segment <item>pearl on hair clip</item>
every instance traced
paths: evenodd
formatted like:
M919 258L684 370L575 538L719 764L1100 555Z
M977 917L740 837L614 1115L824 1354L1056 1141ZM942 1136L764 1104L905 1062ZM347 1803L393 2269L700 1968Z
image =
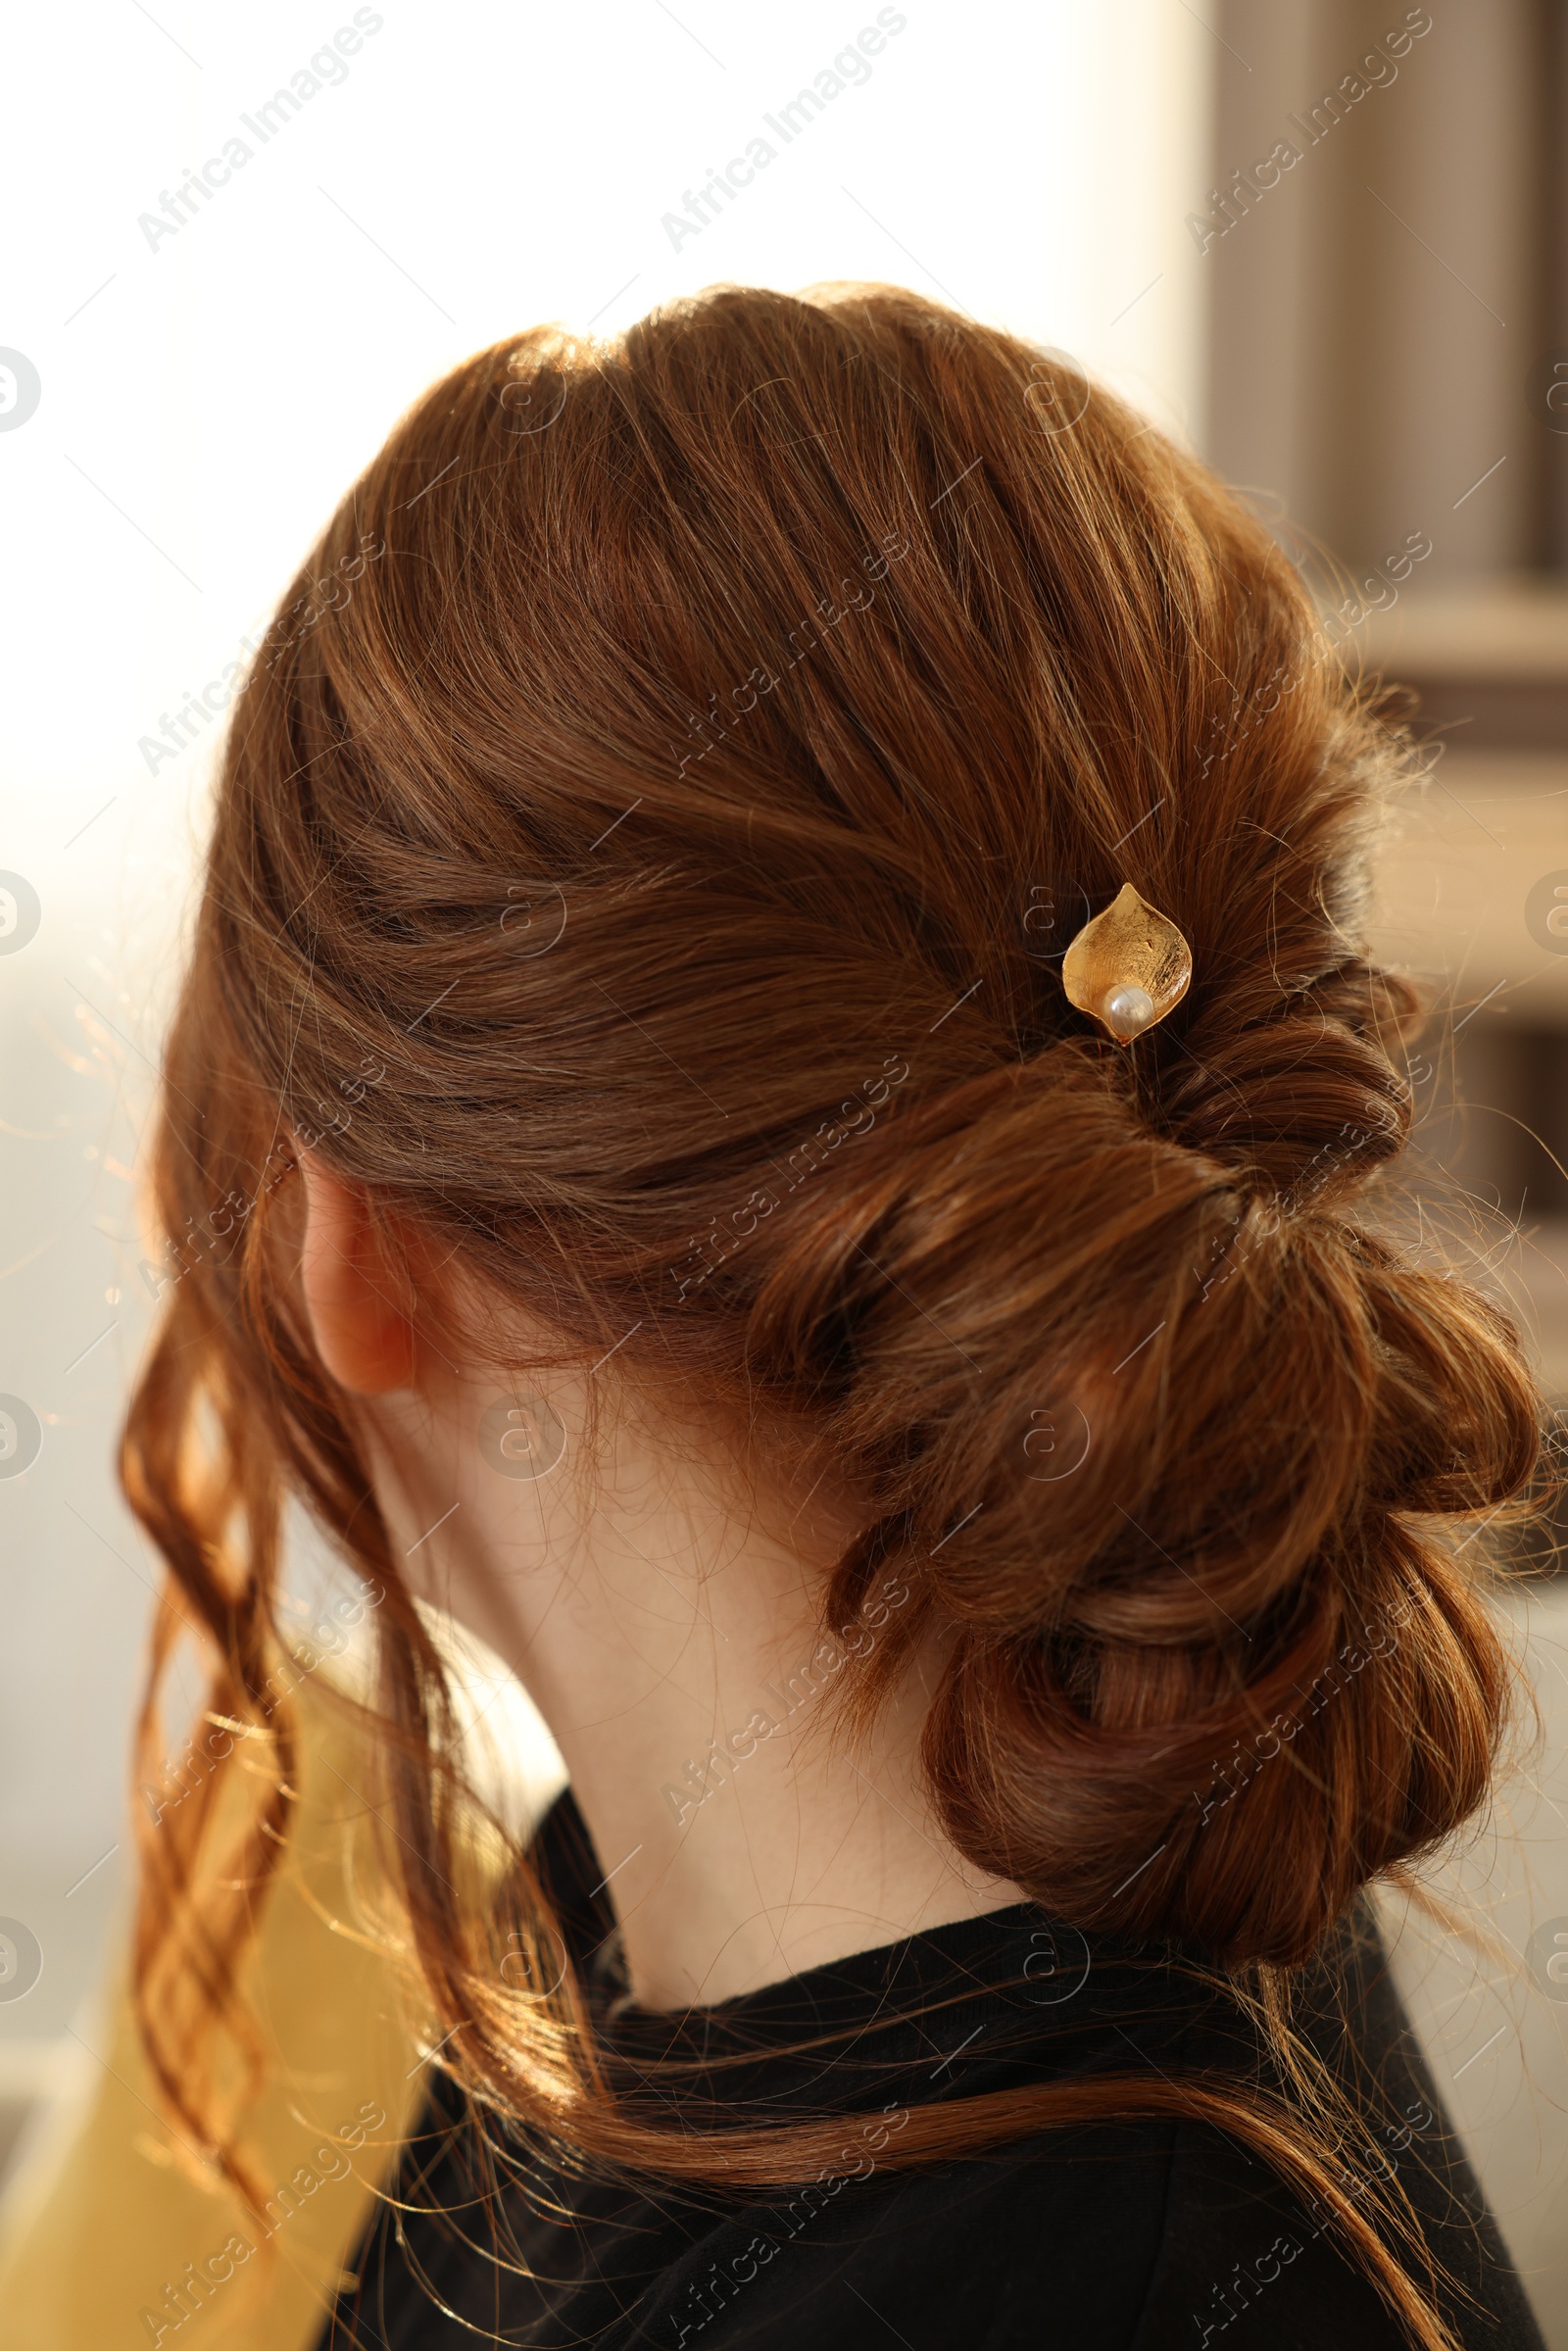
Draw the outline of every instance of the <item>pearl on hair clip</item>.
M1102 1017L1105 1025L1119 1037L1129 1040L1150 1025L1154 1017L1153 1001L1147 991L1137 986L1123 986L1113 991L1105 1000Z
M1192 955L1185 937L1171 920L1144 901L1131 883L1124 884L1114 900L1076 934L1063 956L1062 976L1065 995L1077 1008L1093 1015L1117 1044L1124 1046L1164 1017L1185 995L1192 975Z

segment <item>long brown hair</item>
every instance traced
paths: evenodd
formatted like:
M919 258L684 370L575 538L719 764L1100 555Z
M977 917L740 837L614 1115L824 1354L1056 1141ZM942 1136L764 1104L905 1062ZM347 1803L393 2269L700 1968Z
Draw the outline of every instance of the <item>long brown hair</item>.
M1484 1801L1510 1694L1471 1529L1526 1487L1538 1453L1539 1405L1510 1329L1476 1294L1396 1247L1370 1210L1407 1129L1413 991L1367 959L1366 841L1404 743L1334 657L1303 584L1260 523L1197 462L1058 360L898 289L854 287L799 298L730 287L652 315L611 346L534 331L474 356L422 397L346 497L288 596L234 710L153 1152L167 1309L123 1435L124 1490L172 1568L144 1724L144 1777L159 1768L158 1682L182 1619L211 1640L213 1714L268 1735L246 1837L220 1869L206 1846L220 1771L146 1843L137 1956L143 2032L170 2107L242 2178L192 2052L192 2026L243 2028L235 1974L290 1817L291 1728L272 1689L281 1499L293 1492L380 1590L378 1724L400 1892L447 2064L493 2105L588 2154L730 2187L811 2177L843 2136L838 2124L675 2137L612 2096L573 1979L530 1993L497 1971L497 1918L464 1898L462 1780L442 1666L399 1573L364 1458L296 1293L298 1136L385 1217L584 1353L802 1431L873 1500L823 1594L824 1623L844 1625L891 1565L910 1593L858 1678L852 1708L873 1708L922 1631L949 1628L923 1766L956 1847L1077 1927L1197 1951L1273 2004L1362 1886L1440 1841ZM1328 2155L1303 2103L1219 2082L1123 2077L916 2110L887 2160L924 2164L1059 2121L1196 2114L1240 2136L1326 2208L1417 2341L1448 2338ZM1197 976L1177 1011L1128 1051L1109 1045L1063 998L1059 950L1127 879L1186 932ZM506 1922L532 1951L554 1946L548 1906L519 1863Z

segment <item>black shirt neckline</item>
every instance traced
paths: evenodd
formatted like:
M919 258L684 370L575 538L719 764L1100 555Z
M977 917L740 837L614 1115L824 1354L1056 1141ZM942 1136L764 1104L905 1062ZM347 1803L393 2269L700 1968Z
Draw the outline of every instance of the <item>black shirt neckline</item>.
M630 2004L601 1863L568 1790L541 1822L530 1850L583 1983L596 2038L618 2091L681 2131L842 2118L829 2162L815 2175L763 2199L604 2168L541 2134L483 2120L437 2065L423 2125L412 2137L393 2201L370 2230L318 2351L471 2351L475 2338L535 2351L610 2350L860 2351L884 2325L917 2351L981 2340L998 2351L1038 2343L1042 2326L1111 2351L1172 2351L1198 2336L1218 2351L1399 2350L1400 2330L1277 2177L1225 2134L1172 2118L1061 2127L926 2168L902 2172L883 2152L917 2106L1113 2072L1226 2073L1243 2088L1266 2075L1252 2021L1215 1975L1169 1947L1092 1943L1026 1902L895 1939L714 2005L671 2016ZM1544 2351L1401 2011L1370 1915L1358 1904L1324 1951L1320 2048L1367 2093L1368 2149L1397 2168L1428 2238L1475 2300L1447 2316L1466 2351Z
M1164 1951L1144 1951L1086 1936L1028 1900L905 1935L712 2004L673 2012L640 2008L629 1996L613 1910L586 1824L568 1788L558 1797L535 1834L530 1858L561 1921L569 1956L587 1986L596 2034L622 2091L646 2088L696 2128L758 2120L763 2112L800 2119L808 2111L856 2111L890 2102L928 2104L1008 2081L1093 2064L1104 2070L1163 2062L1215 1987L1203 1988Z

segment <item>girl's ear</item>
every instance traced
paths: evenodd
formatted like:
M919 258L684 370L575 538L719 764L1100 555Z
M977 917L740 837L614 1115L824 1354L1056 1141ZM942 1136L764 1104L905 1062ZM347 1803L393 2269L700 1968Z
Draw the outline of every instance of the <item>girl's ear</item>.
M359 1394L377 1395L416 1385L416 1344L412 1318L416 1302L406 1265L391 1261L361 1191L336 1178L312 1151L295 1146L305 1189L306 1218L301 1256L301 1276L306 1306L317 1348L328 1373L340 1385Z

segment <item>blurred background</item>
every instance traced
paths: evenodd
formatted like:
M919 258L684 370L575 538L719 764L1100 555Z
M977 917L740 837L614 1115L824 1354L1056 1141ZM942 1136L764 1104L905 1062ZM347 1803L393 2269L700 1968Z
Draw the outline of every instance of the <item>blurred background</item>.
M202 0L96 0L12 25L6 157L13 225L0 319L1 638L9 658L0 765L0 2159L94 2063L91 1995L124 1910L126 1752L156 1564L114 1488L112 1441L154 1305L135 1189L160 1039L181 955L216 746L233 675L333 503L415 394L466 352L541 318L613 332L660 300L726 278L797 288L827 277L896 279L1072 354L1241 486L1336 613L1351 664L1399 688L1430 752L1378 852L1378 946L1433 982L1410 1199L1428 1244L1510 1299L1558 1405L1568 1397L1568 0L1437 0L1429 11L1340 0L913 1L905 9L813 0L766 18L730 0L611 0L587 14L455 0L288 0L241 13ZM1466 1852L1448 1865L1485 1935L1468 1939L1389 1910L1402 1982L1555 2349L1568 2351L1568 1987L1547 1965L1568 1943L1568 1581L1545 1541L1504 1612L1537 1693L1543 1730ZM693 197L760 136L775 156L721 211ZM307 1610L325 1571L301 1528L295 1577Z

